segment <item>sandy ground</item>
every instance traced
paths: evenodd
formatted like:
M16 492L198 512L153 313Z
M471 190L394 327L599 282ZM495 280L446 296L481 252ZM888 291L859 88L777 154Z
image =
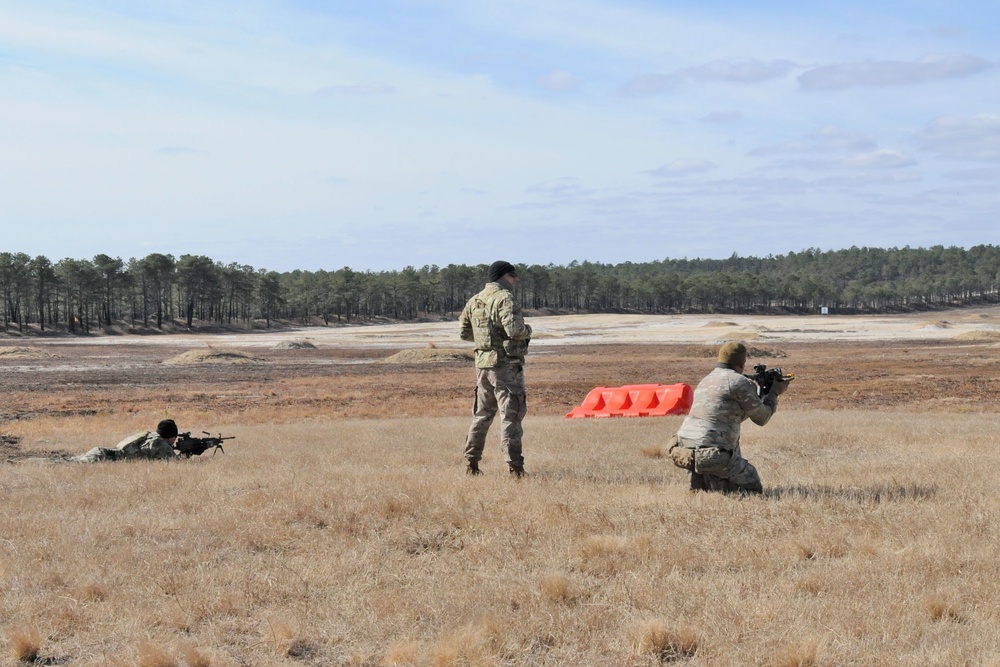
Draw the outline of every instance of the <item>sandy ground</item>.
M526 317L535 331L532 346L594 344L677 343L710 344L725 340L739 339L763 344L817 341L826 342L908 340L939 341L1000 339L1000 306L903 315L853 316L629 315L610 314ZM300 340L322 345L379 348L400 348L432 344L439 347L460 346L457 321L445 322L384 325L364 325L294 328L244 334L190 334L162 336L53 339L53 344L117 345L125 340L132 345L159 345L200 347L204 345L271 348L283 341ZM47 341L32 341L33 346Z

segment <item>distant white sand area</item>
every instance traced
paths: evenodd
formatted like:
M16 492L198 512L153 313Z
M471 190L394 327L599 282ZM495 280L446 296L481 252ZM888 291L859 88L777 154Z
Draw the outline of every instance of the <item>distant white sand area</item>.
M798 316L712 315L648 315L592 314L526 317L534 332L532 348L555 345L657 343L714 344L727 340L743 340L760 345L787 342L827 341L934 340L983 341L1000 339L1000 311L999 307L964 309L918 314L867 316L816 315ZM418 347L462 348L465 344L458 338L458 321L428 323L291 328L278 331L241 334L190 334L93 338L79 342L88 344L185 345L192 347L218 346L275 348L285 342L294 341L300 347L344 346L401 348ZM39 347L74 344L74 340L55 339L33 343Z

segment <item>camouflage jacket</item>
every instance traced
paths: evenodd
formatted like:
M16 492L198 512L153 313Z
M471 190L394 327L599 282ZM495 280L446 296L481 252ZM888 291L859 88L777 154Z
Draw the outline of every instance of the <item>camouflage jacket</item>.
M532 333L531 327L524 322L520 307L516 303L510 290L495 282L485 284L485 288L469 300L460 317L460 335L462 340L476 342L475 358L476 368L482 369L522 365Z
M96 447L84 454L70 459L75 461L92 462L137 459L171 459L177 456L170 443L155 432L141 431L127 437L111 448Z
M141 433L137 433L119 443L116 447L122 454L122 458L139 458L158 459L175 457L176 453L167 440L161 437L155 432L146 432L143 439Z
M724 365L720 364L699 383L695 390L692 407L677 433L679 444L688 447L716 447L732 451L738 449L741 423L748 418L760 426L766 424L777 408L777 396L771 392L763 400L758 397L755 383L741 374Z

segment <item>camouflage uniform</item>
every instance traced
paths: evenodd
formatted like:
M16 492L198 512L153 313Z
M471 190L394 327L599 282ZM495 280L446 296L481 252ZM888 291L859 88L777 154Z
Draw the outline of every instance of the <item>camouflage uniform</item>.
M524 323L520 308L516 303L510 290L498 282L489 282L484 289L469 300L460 317L460 335L462 340L476 342L475 363L477 370L477 383L473 413L474 418L469 430L465 448L465 458L473 465L478 463L482 456L488 431L498 410L501 416L501 440L507 454L507 463L513 468L523 471L522 438L523 430L521 424L527 410L523 366L532 331L530 326Z
M89 462L112 461L134 459L172 459L177 455L169 441L155 432L141 431L129 436L112 448L95 447L83 455L72 457L71 461Z
M670 457L677 466L691 471L691 488L709 490L763 492L760 478L754 466L741 456L739 443L741 423L748 418L760 426L767 423L776 410L778 397L773 391L762 399L757 395L756 384L728 366L721 363L699 383L695 391L692 407L677 433L670 449Z

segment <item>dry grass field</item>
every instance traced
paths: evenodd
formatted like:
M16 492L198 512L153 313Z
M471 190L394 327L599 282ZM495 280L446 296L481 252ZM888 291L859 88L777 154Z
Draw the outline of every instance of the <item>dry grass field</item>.
M224 667L246 665L468 666L561 665L839 666L844 665L1000 665L998 438L999 349L991 334L998 312L959 312L940 318L973 325L950 328L913 321L912 334L855 335L867 324L851 320L848 330L820 330L784 321L694 322L670 335L592 335L576 339L550 322L526 369L530 412L525 424L526 480L508 478L494 432L479 479L464 476L461 454L475 373L459 348L416 325L377 332L379 343L298 331L281 334L286 339L310 335L313 346L279 345L275 337L34 339L0 339L0 374L5 388L0 418L0 631L3 664ZM744 426L744 452L763 474L764 497L742 498L687 492L685 476L665 459L662 446L681 418L563 419L594 385L695 382L713 366L712 349L732 331L742 332L759 360L798 375L767 427ZM237 436L222 453L174 462L72 464L61 460L168 417L185 429Z

